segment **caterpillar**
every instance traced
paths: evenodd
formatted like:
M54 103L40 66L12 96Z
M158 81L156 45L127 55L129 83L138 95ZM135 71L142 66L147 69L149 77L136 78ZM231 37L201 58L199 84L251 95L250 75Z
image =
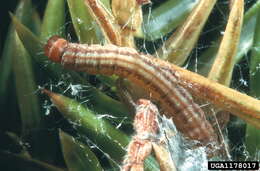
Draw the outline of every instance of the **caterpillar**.
M212 127L205 117L203 110L193 100L189 92L178 83L178 73L169 68L165 64L165 67L161 67L157 60L151 60L152 56L141 54L134 49L125 47L120 47L112 45L92 45L71 43L64 39L57 36L54 36L50 38L45 46L45 55L49 57L50 60L61 64L66 68L78 71L86 72L90 74L117 75L121 77L126 78L138 85L149 91L152 100L159 102L160 106L167 117L171 117L177 128L181 132L187 137L194 140L197 140L205 145L211 142L216 142L217 137Z

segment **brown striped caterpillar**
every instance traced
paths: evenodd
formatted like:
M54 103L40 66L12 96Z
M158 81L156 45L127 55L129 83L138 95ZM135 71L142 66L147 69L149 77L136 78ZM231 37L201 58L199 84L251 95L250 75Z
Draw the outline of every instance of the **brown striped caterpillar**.
M120 47L112 45L100 46L102 45L93 45L70 43L64 39L53 35L48 41L45 47L45 53L52 61L60 63L66 68L68 68L79 71L87 72L91 74L99 74L110 75L115 74L121 77L126 78L149 91L152 99L158 101L165 115L172 118L178 130L182 132L186 136L192 139L197 140L204 144L207 144L214 141L217 139L212 127L206 119L202 110L193 100L190 94L183 87L178 84L178 72L174 71L166 65L162 68L156 61L158 60L152 60L151 56L140 54L135 50L130 48Z

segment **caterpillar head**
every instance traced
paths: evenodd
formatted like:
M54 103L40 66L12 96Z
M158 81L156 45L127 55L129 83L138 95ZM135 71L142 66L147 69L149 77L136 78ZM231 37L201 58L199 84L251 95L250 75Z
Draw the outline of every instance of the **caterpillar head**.
M44 48L45 55L48 56L49 59L54 62L60 63L61 61L62 56L68 44L68 41L60 37L55 35L50 38L49 39L46 44Z

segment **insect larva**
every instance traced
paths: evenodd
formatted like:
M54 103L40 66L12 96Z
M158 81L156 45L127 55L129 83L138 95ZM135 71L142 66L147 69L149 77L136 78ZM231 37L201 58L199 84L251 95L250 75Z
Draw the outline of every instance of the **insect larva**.
M157 108L154 104L151 103L151 101L144 99L139 99L136 104L136 112L133 126L136 133L132 138L132 139L127 149L127 154L125 159L123 163L124 163L123 167L122 167L121 171L140 170L143 170L143 164L145 159L149 156L152 151L152 142L155 141L158 130L158 123L157 119L159 112Z
M194 102L190 94L183 87L178 84L178 80L175 72L170 72L170 68L162 68L148 56L140 54L135 50L130 48L120 47L112 45L100 46L102 45L93 45L70 43L63 39L53 35L48 41L45 47L45 53L49 58L51 60L55 62L61 63L64 67L79 71L83 71L92 74L99 74L110 75L114 74L130 80L140 86L149 91L152 99L158 101L165 115L172 118L178 130L182 132L186 136L192 139L197 140L204 144L208 144L209 142L216 141L216 136L211 125L209 123L205 118L204 113L200 107Z
M157 118L159 114L158 108L149 100L143 99L139 99L136 103L136 108L135 117L133 125L134 125L134 129L137 135L137 138L139 135L139 139L152 138L149 136L154 136L157 134L158 128L158 123Z

